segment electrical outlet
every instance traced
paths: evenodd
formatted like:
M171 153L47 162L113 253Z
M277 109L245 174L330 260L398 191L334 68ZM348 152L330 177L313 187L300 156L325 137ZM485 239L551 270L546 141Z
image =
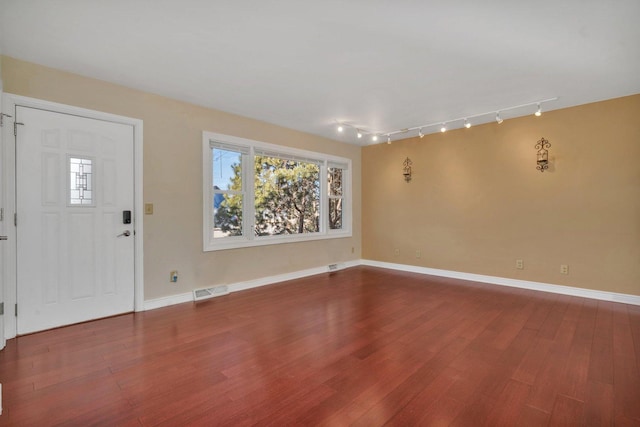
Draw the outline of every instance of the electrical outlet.
M170 282L174 283L178 281L178 271L176 270L172 271L171 270L170 277Z
M568 269L568 265L561 265L560 268L560 273L565 275L569 274Z
M524 263L522 259L517 259L516 262L516 268L519 269L524 269Z
M352 255L355 251L355 247L352 247L351 250Z
M420 250L416 250L416 258L421 258L421 252Z
M397 248L394 249L394 254L395 256L399 256L400 254L400 250Z

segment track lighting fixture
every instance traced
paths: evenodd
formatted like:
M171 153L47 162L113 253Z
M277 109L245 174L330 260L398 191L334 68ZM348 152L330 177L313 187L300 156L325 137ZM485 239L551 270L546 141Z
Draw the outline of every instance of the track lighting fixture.
M417 131L418 137L422 138L428 133L433 133L437 129L444 133L450 128L455 129L461 127L470 128L472 124L469 119L475 119L474 124L490 122L491 115L495 114L495 120L499 125L505 120L501 117L501 113L512 110L522 109L526 107L536 106L535 116L541 116L541 104L549 102L555 101L559 98L555 97L518 105L512 106L477 114L469 115L463 117L411 127L385 132L362 130L362 127L336 120L338 132L344 132L346 128L353 129L359 140L365 136L371 136L371 141L377 142L379 136L387 136L387 142L389 142L391 136L402 134L404 139L404 134ZM484 116L484 120L478 120L476 119ZM516 113L514 116L522 116Z
M336 120L337 131L340 133L343 133L349 129L353 129L355 132L357 138L360 139L364 138L366 136L371 135L373 140L376 141L373 139L374 133L364 130L360 127L357 127L349 123L342 122Z
M387 138L387 144L391 144L391 139L389 135Z

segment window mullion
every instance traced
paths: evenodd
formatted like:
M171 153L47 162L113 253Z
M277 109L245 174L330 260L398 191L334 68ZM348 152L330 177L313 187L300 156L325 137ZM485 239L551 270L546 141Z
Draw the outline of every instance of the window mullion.
M329 228L328 226L329 222L329 199L328 195L329 191L328 182L328 170L327 163L325 160L320 166L320 201L320 228L319 232L322 234L326 234Z
M248 154L243 155L243 161L246 166L243 171L243 178L245 185L243 189L244 195L244 205L243 207L245 219L245 232L248 240L254 240L255 236L255 176L255 156L253 147L251 147Z

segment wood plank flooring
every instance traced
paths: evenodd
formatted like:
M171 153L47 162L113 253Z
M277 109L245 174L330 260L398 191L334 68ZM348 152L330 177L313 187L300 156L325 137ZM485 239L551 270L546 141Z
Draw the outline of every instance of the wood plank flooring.
M237 293L199 303L188 303L141 313L124 315L11 339L0 353L0 381L3 385L3 413L0 426L91 426L228 426L260 425L387 426L557 426L601 425L640 426L640 307L365 267L359 267Z

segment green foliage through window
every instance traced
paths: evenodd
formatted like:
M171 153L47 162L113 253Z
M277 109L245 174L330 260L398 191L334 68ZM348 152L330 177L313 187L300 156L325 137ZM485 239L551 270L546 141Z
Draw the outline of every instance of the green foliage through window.
M342 219L343 191L343 169L338 167L330 167L328 171L329 203L329 228L333 230L338 229L342 229L343 223Z
M281 149L277 146L221 135L221 140L205 139L203 147L206 161L205 166L206 188L205 231L205 250L263 244L273 241L290 241L280 239L286 236L316 239L350 234L350 229L345 225L346 181L349 161L345 159L292 149Z
M256 236L291 234L311 233L320 231L320 170L317 164L284 159L276 157L255 156L255 184L254 188L255 198L255 232Z

